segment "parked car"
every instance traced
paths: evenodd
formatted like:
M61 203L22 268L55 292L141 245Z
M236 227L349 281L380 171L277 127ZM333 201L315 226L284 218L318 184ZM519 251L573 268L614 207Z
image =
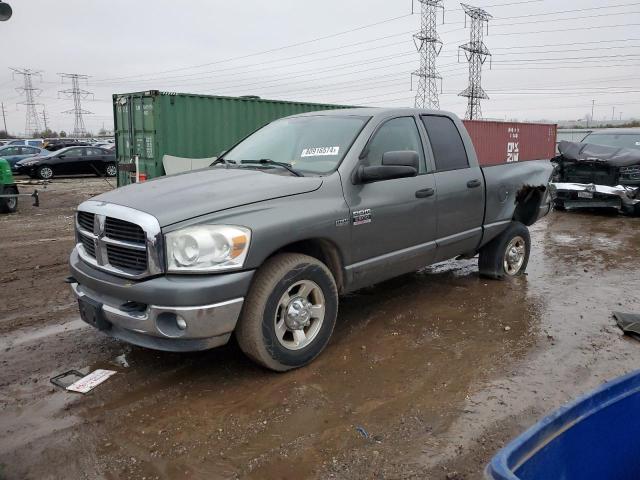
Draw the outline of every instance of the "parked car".
M227 343L233 331L243 351L261 365L279 372L302 366L313 360L326 347L336 322L339 295L460 255L468 259L479 253L479 273L492 278L510 278L522 274L528 265L531 244L528 227L551 210L547 187L553 168L547 159L480 168L471 139L461 121L451 113L411 109L351 109L310 113L276 120L244 139L205 170L163 177L117 189L80 204L76 213L77 244L70 256L71 283L84 321L111 336L144 347L173 351L204 350Z
M553 159L556 169L551 187L556 209L603 208L615 209L628 215L640 215L640 132L636 130L617 130L613 132L605 130L592 133L585 138L584 142L560 142L559 147L560 155Z
M0 148L0 157L6 159L8 162L12 171L15 171L15 164L19 161L31 157L45 155L50 152L38 147L13 145L7 145Z
M84 141L80 141L76 139L68 138L57 138L53 139L45 139L43 148L49 151L56 151L66 147L75 146L88 146L89 144Z
M8 142L8 145L22 145L38 147L42 147L44 141L41 139L15 139L17 140L12 140Z
M34 178L50 179L57 175L82 174L91 174L114 176L118 173L114 154L98 147L67 147L44 156L26 159L16 163L15 173L28 175Z

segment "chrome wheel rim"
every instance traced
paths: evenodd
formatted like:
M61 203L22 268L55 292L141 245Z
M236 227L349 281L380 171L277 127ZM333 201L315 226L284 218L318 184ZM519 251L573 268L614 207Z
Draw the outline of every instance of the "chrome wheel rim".
M17 198L13 197L7 199L7 205L10 210L14 210L16 208L17 204Z
M117 174L117 170L115 165L108 165L106 169L106 172L108 176L114 176Z
M274 321L276 337L281 345L289 350L299 350L309 345L316 338L323 324L325 315L325 298L321 288L314 282L310 280L302 280L290 286L281 297L278 303Z
M504 258L504 269L507 274L512 276L518 274L523 265L526 253L526 241L521 237L516 235L509 243L506 248Z
M52 177L53 176L53 172L51 168L49 167L43 167L40 171L40 176L45 179L48 179Z

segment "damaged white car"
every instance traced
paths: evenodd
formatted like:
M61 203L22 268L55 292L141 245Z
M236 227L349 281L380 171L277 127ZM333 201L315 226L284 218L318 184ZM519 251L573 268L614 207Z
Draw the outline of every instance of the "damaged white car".
M613 208L630 215L640 215L640 131L635 129L621 130L617 129L613 132L609 130L591 133L584 141L579 143L563 141L559 144L560 155L552 160L557 166L550 189L554 199L555 208L561 210L583 208Z

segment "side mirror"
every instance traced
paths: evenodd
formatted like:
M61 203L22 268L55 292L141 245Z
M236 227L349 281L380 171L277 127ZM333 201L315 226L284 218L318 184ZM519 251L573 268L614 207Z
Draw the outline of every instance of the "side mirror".
M417 176L419 168L419 156L417 152L413 151L391 151L383 154L382 165L376 166L359 166L356 171L354 177L354 183L369 183L386 180L411 177Z
M67 156L63 154L64 155L59 155L58 158L63 159Z

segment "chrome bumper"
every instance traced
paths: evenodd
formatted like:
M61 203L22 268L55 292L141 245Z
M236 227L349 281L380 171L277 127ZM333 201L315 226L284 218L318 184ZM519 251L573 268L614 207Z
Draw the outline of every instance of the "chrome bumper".
M235 327L241 311L244 298L238 298L210 305L179 307L151 305L142 305L127 309L126 300L118 299L97 293L78 283L71 283L72 292L80 301L85 297L102 306L102 314L109 323L111 328L102 331L108 335L144 347L170 351L192 351L209 349L227 343Z
M592 184L566 183L556 182L551 182L549 185L552 195L555 196L559 192L585 192L593 194L596 193L614 198L619 198L622 204L626 206L633 206L640 203L640 198L634 198L638 195L639 187L632 187L619 185L614 187L602 185Z

